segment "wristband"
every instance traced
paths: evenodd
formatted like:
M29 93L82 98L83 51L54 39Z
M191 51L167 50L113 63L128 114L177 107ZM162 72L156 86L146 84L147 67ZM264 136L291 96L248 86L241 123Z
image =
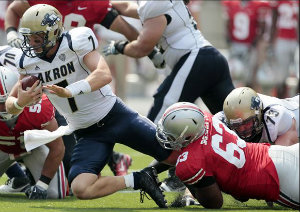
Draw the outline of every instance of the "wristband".
M17 29L14 27L8 27L6 30L6 34L7 34L12 31L17 32Z
M121 54L125 54L124 53L125 46L130 42L126 41L120 41L116 43L115 46L115 47L119 53L120 52Z
M51 180L52 179L44 175L41 175L39 181L40 181L48 185L50 184Z
M74 96L82 94L91 92L91 87L89 83L84 79L85 80L81 80L71 84L66 87L66 89L68 89L71 93L72 97L74 97Z
M153 50L148 56L151 60L153 59L154 55L158 53L159 52L157 48L155 47Z
M24 108L25 107L21 107L17 102L17 99L15 99L15 101L13 103L15 108L19 110L23 110Z

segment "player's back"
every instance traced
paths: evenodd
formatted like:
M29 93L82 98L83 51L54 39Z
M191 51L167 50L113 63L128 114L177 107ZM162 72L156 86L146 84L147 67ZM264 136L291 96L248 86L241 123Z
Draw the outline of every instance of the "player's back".
M142 1L139 6L138 12L141 20L143 22L148 19L162 15L166 15L168 23L159 42L162 48L165 50L164 55L167 64L172 68L173 68L176 63L179 59L181 57L188 52L193 49L197 49L206 46L212 45L203 37L201 33L197 28L197 24L191 15L187 8L182 1Z
M200 172L205 176L213 176L222 191L230 194L236 197L244 197L260 199L275 200L278 198L279 190L279 185L277 173L274 165L271 159L268 155L269 144L253 144L247 143L239 138L237 136L234 132L229 129L215 117L211 118L210 114L206 119L206 130L205 134L192 144L182 150L183 152L188 151L187 163L178 163L176 169L176 173L181 180L188 179L196 179L196 175L201 176Z

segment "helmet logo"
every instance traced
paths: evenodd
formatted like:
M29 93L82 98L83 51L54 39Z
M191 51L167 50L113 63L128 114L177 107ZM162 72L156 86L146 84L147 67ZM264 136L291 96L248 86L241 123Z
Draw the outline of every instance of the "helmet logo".
M260 107L260 103L261 101L259 97L257 95L256 97L252 97L251 100L251 106L250 107L253 111L253 109L258 110Z
M59 17L55 14L51 14L47 13L44 17L44 18L41 23L41 26L49 25L47 26L51 27L55 25L56 25L57 22L60 21L60 17Z

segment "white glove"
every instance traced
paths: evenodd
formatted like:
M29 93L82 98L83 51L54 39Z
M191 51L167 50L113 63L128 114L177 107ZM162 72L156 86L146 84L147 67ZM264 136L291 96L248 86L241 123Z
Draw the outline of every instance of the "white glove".
M13 47L20 48L22 44L23 40L22 42L22 39L20 39L17 32L12 30L13 31L8 32L7 35L7 41L8 45L12 46Z
M161 69L165 68L166 64L162 53L160 52L158 48L155 47L154 49L148 56L151 60L153 63L155 67L156 68Z

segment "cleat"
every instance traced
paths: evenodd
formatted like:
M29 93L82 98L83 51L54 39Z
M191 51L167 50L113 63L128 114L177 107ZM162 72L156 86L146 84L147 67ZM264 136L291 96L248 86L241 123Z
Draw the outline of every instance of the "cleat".
M137 173L139 176L139 180L138 185L139 183L139 188L134 188L137 189L141 189L141 198L140 200L142 204L145 195L148 199L149 199L146 194L147 193L155 202L160 208L167 208L167 202L164 197L164 195L162 191L159 187L159 181L157 175L157 173L154 167L148 167Z
M128 174L128 169L129 167L132 163L132 158L127 154L123 154L115 153L116 156L113 156L112 160L109 163L110 168L116 177L117 176L123 176Z
M8 179L5 183L5 185L1 185L0 188L0 193L8 193L23 192L30 186L30 182L28 178L26 177L13 177L12 179Z
M193 196L187 195L180 195L172 202L171 207L179 208L182 207L194 205L200 205L200 204L196 199L195 200Z

